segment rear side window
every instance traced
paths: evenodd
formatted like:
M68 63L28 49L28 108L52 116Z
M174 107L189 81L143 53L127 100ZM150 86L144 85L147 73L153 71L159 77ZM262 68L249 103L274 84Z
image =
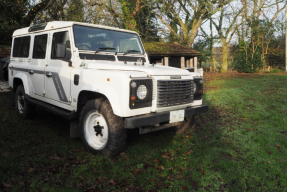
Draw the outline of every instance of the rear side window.
M43 34L45 35L41 35L35 36L34 43L33 54L33 58L36 59L45 59L46 54L47 38L48 37L47 34Z
M30 38L31 40L30 36L27 36L23 37L19 37L14 39L13 52L13 57L19 57L28 58L29 56L30 42Z
M58 32L53 34L52 46L51 55L51 59L59 59L61 58L57 58L56 55L57 44L66 44L66 57L60 59L66 60L71 59L71 48L70 44L69 33L68 31L63 31L65 32Z

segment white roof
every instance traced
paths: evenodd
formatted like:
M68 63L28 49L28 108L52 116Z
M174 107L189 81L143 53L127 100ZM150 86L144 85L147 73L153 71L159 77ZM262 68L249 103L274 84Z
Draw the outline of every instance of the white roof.
M39 30L30 32L27 30L31 27L22 28L14 31L13 36L17 36L29 34L50 30L53 30L68 27L72 26L75 24L86 26L101 28L106 29L114 30L119 31L133 33L134 33L138 34L134 31L133 31L122 29L111 27L101 25L97 25L93 24L79 22L67 21L51 21L53 22L48 22L44 30Z

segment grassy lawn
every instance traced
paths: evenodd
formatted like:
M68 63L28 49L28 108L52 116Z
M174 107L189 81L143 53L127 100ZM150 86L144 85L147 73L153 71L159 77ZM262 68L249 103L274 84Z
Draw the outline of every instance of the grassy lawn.
M100 156L93 156L86 152L81 143L81 139L69 139L69 122L38 108L34 119L24 121L18 118L15 111L8 107L8 93L0 93L0 191L199 191L287 191L287 75L251 74L225 74L205 73L205 90L204 103L209 105L209 112L196 117L197 123L188 134L175 136L170 131L162 131L143 135L139 135L136 131L129 131L126 148L121 155L113 159Z

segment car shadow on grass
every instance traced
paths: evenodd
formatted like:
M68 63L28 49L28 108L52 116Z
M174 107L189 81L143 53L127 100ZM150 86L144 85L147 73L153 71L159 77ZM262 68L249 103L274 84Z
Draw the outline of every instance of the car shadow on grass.
M229 131L233 131L235 126L233 117L228 110L223 110L213 106L211 101L206 100L205 103L209 105L209 112L196 116L196 123L187 134L176 135L168 129L142 135L138 134L138 130L129 130L128 135L126 153L139 161L143 160L147 167L156 166L163 166L163 169L157 168L158 174L156 179L160 181L159 183L164 183L169 185L163 185L157 184L156 189L172 189L177 190L182 187L188 190L199 190L240 191L248 189L244 181L244 173L241 165L247 162L240 158L238 146L234 145L233 141L228 139L227 135ZM150 171L151 174L155 174L155 171ZM140 157L137 157L131 154L136 154ZM178 180L176 186L174 180ZM163 178L159 176L164 175Z

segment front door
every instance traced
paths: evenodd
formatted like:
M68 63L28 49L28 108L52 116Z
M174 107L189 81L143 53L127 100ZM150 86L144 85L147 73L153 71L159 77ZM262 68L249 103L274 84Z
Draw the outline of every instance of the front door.
M52 40L51 53L49 58L48 65L45 69L45 84L46 98L65 103L69 104L68 100L71 94L71 88L70 90L71 82L71 67L69 67L69 62L71 58L70 34L68 29L66 29L66 30L54 32L52 35ZM57 58L56 53L57 44L60 44L58 43L65 44L66 44L66 54L65 58Z

